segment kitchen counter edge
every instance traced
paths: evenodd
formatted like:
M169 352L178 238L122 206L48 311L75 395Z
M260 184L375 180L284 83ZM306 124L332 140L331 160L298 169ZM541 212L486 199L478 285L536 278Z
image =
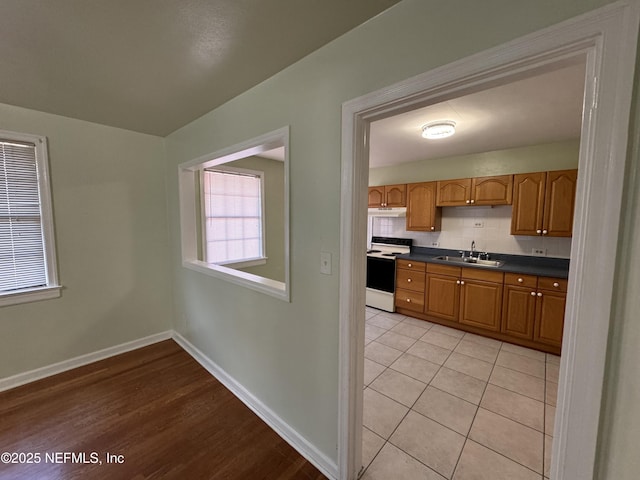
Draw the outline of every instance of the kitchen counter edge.
M520 255L494 254L490 254L491 260L500 260L505 262L501 267L493 267L474 264L459 264L444 260L439 260L434 257L441 256L460 256L459 252L454 250L416 247L412 247L416 250L406 254L397 255L396 259L400 259L461 267L527 275L533 275L545 277L563 278L564 279L568 278L569 270L569 259L546 257L539 257Z

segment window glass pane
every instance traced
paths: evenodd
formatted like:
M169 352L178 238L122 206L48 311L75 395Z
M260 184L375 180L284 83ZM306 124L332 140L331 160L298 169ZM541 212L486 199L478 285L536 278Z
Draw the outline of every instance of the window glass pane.
M215 263L244 260L262 257L262 208L261 177L257 175L228 171L205 170L204 175L205 236L206 240L206 258L208 263Z
M23 145L0 141L0 292L4 292L47 285L47 276L40 207L40 199L35 151L35 147L31 145Z

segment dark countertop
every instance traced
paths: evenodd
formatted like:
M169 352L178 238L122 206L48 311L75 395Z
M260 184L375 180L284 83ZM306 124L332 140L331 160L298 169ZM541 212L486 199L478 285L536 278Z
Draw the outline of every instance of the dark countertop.
M440 260L435 259L435 257L442 256L447 256L460 257L459 250L454 250L438 248L420 247L412 247L409 254L398 255L397 258L409 260L470 268L476 268L497 271L558 278L568 278L569 268L569 259L546 257L542 257L519 255L511 255L495 253L489 253L491 260L500 260L506 262L501 267L492 267L473 264L463 264Z

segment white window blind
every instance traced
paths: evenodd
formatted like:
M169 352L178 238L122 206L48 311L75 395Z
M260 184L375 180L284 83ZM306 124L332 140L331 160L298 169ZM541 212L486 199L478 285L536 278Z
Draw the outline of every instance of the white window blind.
M204 202L206 257L207 263L231 263L263 258L262 179L261 175L227 170L206 169L204 173Z
M47 286L47 271L41 214L41 207L35 145L0 140L0 294L18 290Z

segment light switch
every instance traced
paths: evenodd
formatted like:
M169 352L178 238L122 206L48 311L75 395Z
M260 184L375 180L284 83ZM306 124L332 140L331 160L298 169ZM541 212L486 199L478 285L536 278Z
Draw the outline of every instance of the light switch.
M331 275L331 253L327 252L321 252L321 259L320 272L323 274Z

